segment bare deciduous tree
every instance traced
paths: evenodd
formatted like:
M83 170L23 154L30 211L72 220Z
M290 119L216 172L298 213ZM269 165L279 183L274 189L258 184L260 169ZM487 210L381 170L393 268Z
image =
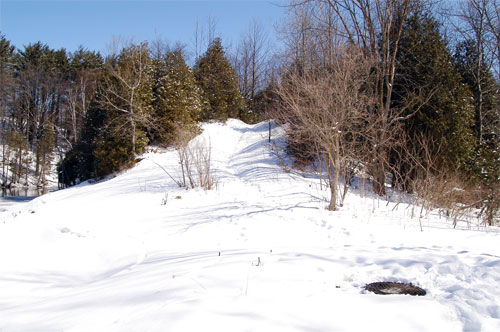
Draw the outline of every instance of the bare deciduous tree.
M477 140L479 144L483 144L483 133L485 125L486 113L490 111L485 104L485 97L493 92L489 90L487 79L485 72L493 69L493 65L495 61L495 39L494 32L489 25L489 18L493 17L494 12L492 5L494 1L490 0L464 0L459 3L457 15L459 20L458 24L452 22L455 29L466 41L474 41L473 45L476 58L473 64L470 72L475 82L475 88L477 88L476 124Z
M297 70L309 69L318 66L318 56L319 52L317 51L315 19L314 13L315 5L311 0L302 1L298 0L293 0L289 6L287 14L288 18L279 28L279 32L286 49L286 53L282 57L287 58L287 62L295 66Z
M318 0L322 3L326 2L332 9L340 23L339 33L351 43L357 45L366 53L379 60L375 68L375 78L373 86L374 95L378 98L373 110L376 115L376 126L372 126L368 139L371 145L371 155L369 167L373 180L373 191L380 195L385 195L385 176L388 154L394 133L393 126L402 120L400 110L392 109L391 103L396 71L398 49L405 20L423 1L419 3L412 0Z
M101 105L104 109L117 112L123 115L124 122L118 126L130 139L132 148L132 153L135 158L136 150L136 144L137 126L152 126L151 119L152 107L149 98L152 98L151 91L151 66L148 47L147 43L142 43L138 45L132 43L124 48L116 61L108 61L106 65L107 74L104 78L101 87Z
M490 44L491 49L495 57L497 68L497 77L499 85L500 83L500 0L492 0L488 2L489 6L486 11L487 21L487 27L488 31L492 34L493 38Z
M77 71L74 83L69 85L66 92L67 112L70 123L71 132L72 135L70 139L75 144L78 140L80 135L80 131L83 125L83 120L88 109L97 87L98 70L94 69L84 69Z
M339 199L337 189L341 171L350 167L352 160L358 158L361 151L366 125L372 122L370 112L375 101L371 92L366 89L373 62L363 55L360 49L352 47L338 47L331 66L327 68L313 69L303 72L295 71L283 78L277 90L282 103L277 115L281 121L290 124L289 130L295 131L293 137L307 137L317 149L317 153L326 165L331 197L328 210L336 210Z
M200 25L197 17L195 23L194 33L192 42L194 50L194 60L196 61L202 54L203 50L207 49L214 39L217 38L216 32L217 26L217 20L213 16L209 15L207 18L207 23L206 28Z
M264 87L266 77L266 66L269 56L269 45L266 33L259 22L254 19L250 25L247 32L243 35L237 48L234 62L235 68L239 78L239 85L242 96L250 100L253 100L258 91Z

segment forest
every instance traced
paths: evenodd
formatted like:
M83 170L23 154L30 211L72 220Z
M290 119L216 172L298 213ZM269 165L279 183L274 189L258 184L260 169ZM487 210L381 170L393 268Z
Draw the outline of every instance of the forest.
M46 186L48 174L56 164L60 188L91 179L98 179L134 165L148 146L180 146L200 132L199 123L237 118L249 123L271 120L287 129L287 153L294 157L296 166L324 170L331 196L328 209L338 210L354 176L365 176L371 180L373 192L384 197L388 187L420 197L423 204L456 212L473 207L486 224L494 224L500 209L500 0L464 0L454 4L444 1L419 0L295 0L286 5L287 18L276 26L282 46L273 45L256 19L234 46L226 49L214 26L208 25L205 52L191 52L181 43L171 45L160 40L122 43L106 56L82 46L74 52L53 49L39 40L17 50L5 35L0 35L0 187L5 188L20 186Z

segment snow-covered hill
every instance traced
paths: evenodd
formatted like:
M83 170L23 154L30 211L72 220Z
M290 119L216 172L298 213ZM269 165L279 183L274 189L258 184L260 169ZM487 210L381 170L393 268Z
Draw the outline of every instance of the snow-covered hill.
M175 177L179 176L177 153L171 150L151 152L135 167L110 180L94 184L85 184L49 194L0 213L0 331L149 331L479 331L500 331L500 234L496 228L452 229L450 222L431 214L422 220L424 231L420 231L419 220L411 218L411 207L393 204L363 193L350 193L344 207L335 213L326 210L327 191L321 189L317 178L283 170L272 148L281 145L277 136L272 146L267 141L267 124L248 125L230 119L226 124L206 124L203 134L212 147L212 156L217 179L216 189L209 191L180 189L157 164ZM410 281L428 290L425 297L395 295L380 296L365 291L362 286L373 281Z

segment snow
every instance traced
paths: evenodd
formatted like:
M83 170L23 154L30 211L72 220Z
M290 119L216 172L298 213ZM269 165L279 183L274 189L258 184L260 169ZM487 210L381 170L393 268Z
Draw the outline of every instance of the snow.
M3 207L0 213L0 326L1 332L26 331L342 331L500 331L500 273L499 230L461 222L455 230L451 221L432 213L412 219L412 206L388 202L362 191L351 192L339 212L326 211L328 193L316 177L296 171L284 172L278 155L283 143L279 128L273 129L273 143L267 142L268 124L247 125L237 120L228 120L226 124L214 123L204 125L204 140L210 142L217 184L214 190L186 190L177 186L157 164L161 165L175 176L180 177L176 151L153 149L133 168L109 180L91 184L87 182L74 187L44 195L32 201ZM427 296L377 295L364 291L363 286L374 281L395 281L410 282L425 289Z

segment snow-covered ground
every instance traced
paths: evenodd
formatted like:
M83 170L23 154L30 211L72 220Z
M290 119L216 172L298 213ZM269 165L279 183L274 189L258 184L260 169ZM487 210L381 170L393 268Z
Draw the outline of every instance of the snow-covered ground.
M226 124L206 124L203 135L211 142L213 161L218 181L216 189L209 191L180 189L157 164L175 176L179 174L176 152L170 150L147 153L138 165L110 180L92 184L86 183L40 197L30 202L8 207L0 215L0 331L288 331L500 331L500 234L497 228L461 225L454 230L450 221L431 213L422 219L423 233L418 219L411 218L412 208L402 204L388 203L365 193L351 193L341 211L327 212L327 191L321 190L318 179L303 174L285 172L267 140L267 124L248 125L230 119ZM409 281L427 290L427 296L377 295L365 291L362 286L375 281Z

